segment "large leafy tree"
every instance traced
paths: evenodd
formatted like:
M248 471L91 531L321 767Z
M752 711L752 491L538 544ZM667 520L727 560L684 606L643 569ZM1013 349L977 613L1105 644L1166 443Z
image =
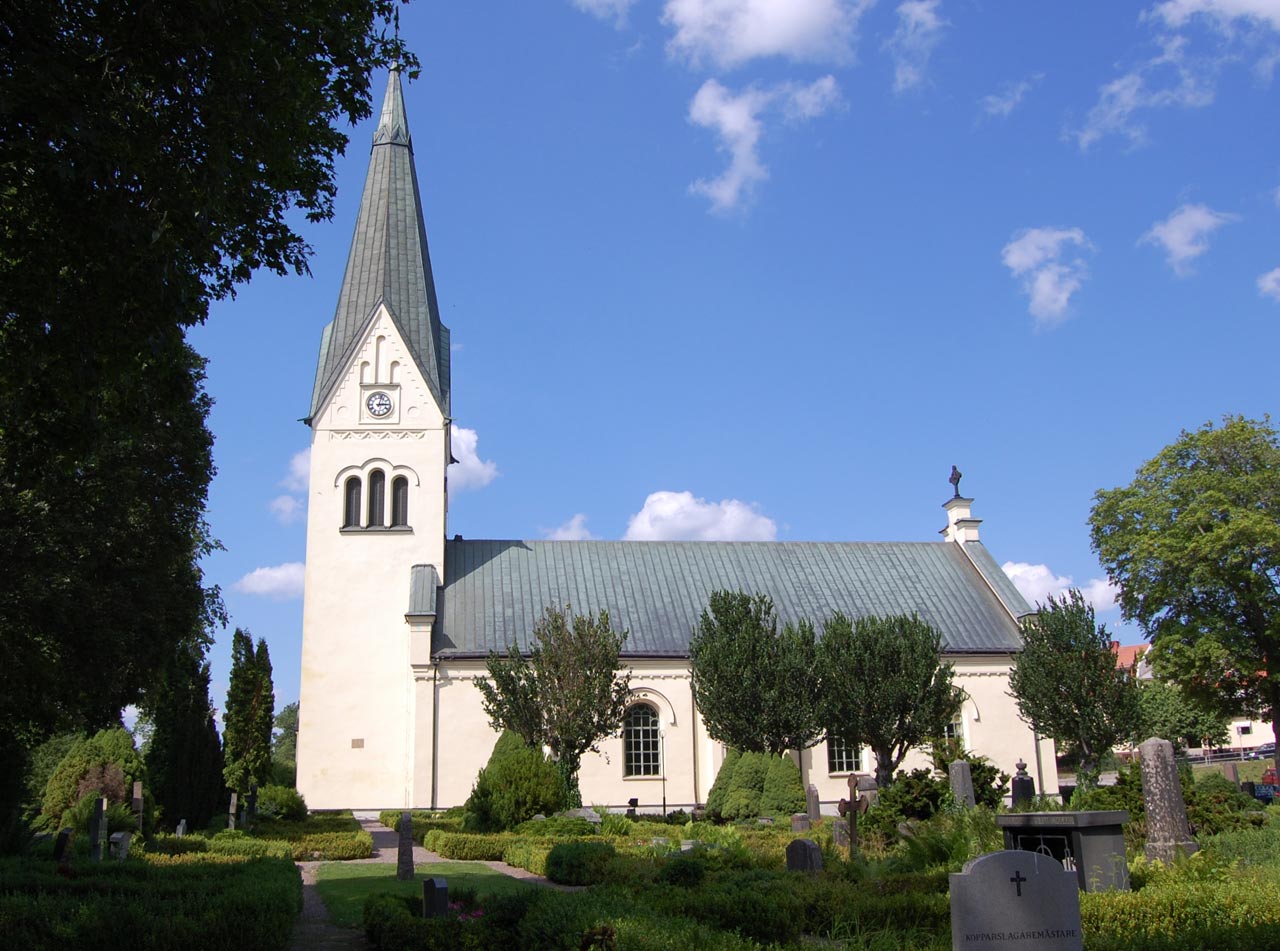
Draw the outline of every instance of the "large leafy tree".
M548 748L561 773L570 806L582 805L577 776L583 754L598 750L598 741L619 731L628 701L630 674L621 670L621 649L627 634L613 631L607 612L579 616L566 607L563 611L549 607L535 626L529 656L523 655L514 643L505 656L491 651L487 663L490 679L477 680L485 712L494 728L511 730L529 746Z
M0 352L0 654L0 773L19 776L23 749L56 728L107 725L154 680L209 607L196 563L211 544L201 519L211 468L201 361L186 345L183 331L206 318L209 304L261 267L280 273L305 270L308 248L293 228L300 216L317 221L333 213L335 159L347 142L338 125L370 114L369 72L395 58L417 65L382 26L395 12L396 0L228 0L215 4L136 3L131 0L12 0L0 6ZM15 805L2 785L0 808Z
M185 649L180 651L163 680L148 692L146 710L153 727L145 758L154 797L166 827L173 828L184 818L194 828L205 827L218 811L224 794L222 745L214 722L214 712L210 698L210 668L200 652Z
M1189 747L1225 745L1229 738L1229 717L1207 709L1175 684L1157 680L1145 680L1138 683L1139 707L1139 728L1132 737L1136 744L1154 736L1169 740L1179 752Z
M1150 661L1161 676L1178 684L1202 705L1226 715L1257 715L1280 724L1280 433L1267 417L1259 421L1228 415L1218 427L1209 422L1195 432L1186 432L1140 468L1130 485L1097 492L1090 520L1093 546L1110 577L1120 588L1119 602L1125 618L1137 622L1151 642Z
M1021 717L1039 733L1055 739L1067 752L1079 755L1078 780L1083 786L1096 784L1101 757L1117 743L1132 736L1140 721L1137 689L1131 670L1118 666L1105 625L1097 624L1094 609L1078 590L1072 589L1060 597L1051 596L1021 623L1024 649L1016 655L1008 683Z
M299 730L299 703L295 700L280 710L275 716L272 746L273 778L276 783L293 787L296 782L296 760L297 738Z
M888 787L908 751L942 734L960 707L964 695L953 685L954 668L942 660L941 634L916 615L866 616L853 621L838 612L826 622L817 652L817 667L821 683L821 715L826 728L849 744L869 746L876 760L876 781L882 787Z
M274 692L269 654L265 640L259 639L255 650L252 636L246 631L236 628L232 643L232 662L224 720L224 777L227 787L242 794L252 785L265 786L271 779L272 736L274 721Z
M741 592L715 591L690 640L691 679L695 702L711 737L741 751L779 754L812 746L822 735L815 668L816 648L813 626L807 622L778 628L773 602L767 595Z

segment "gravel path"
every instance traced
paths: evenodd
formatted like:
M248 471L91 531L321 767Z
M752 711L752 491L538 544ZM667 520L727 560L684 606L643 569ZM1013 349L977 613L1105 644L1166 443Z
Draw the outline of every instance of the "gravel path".
M297 862L302 876L303 890L303 908L296 925L289 951L367 951L368 945L362 930L343 928L333 924L316 888L316 873L319 866L326 863L318 861ZM376 813L354 813L363 829L372 835L374 851L372 859L352 860L353 864L396 864L398 851L398 833L381 825ZM577 887L559 885L524 869L493 861L479 863L514 878L558 890L577 891ZM414 864L447 863L451 861L414 843Z

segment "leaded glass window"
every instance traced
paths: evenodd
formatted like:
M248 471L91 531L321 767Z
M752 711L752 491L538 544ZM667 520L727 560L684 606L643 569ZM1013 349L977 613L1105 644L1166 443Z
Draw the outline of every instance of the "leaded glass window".
M623 728L625 776L657 776L661 774L661 745L660 722L656 709L648 703L638 703L629 708L624 719Z
M861 750L837 735L828 732L826 739L829 773L851 773L861 771Z

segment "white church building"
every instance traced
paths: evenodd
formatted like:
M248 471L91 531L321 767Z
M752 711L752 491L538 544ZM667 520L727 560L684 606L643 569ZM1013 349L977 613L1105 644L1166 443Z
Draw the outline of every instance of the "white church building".
M307 532L297 785L311 808L443 808L464 803L496 740L475 685L489 652L529 645L535 623L547 607L571 606L578 613L608 610L614 628L629 632L623 649L634 695L621 733L584 758L579 779L584 803L621 806L634 797L644 811L704 804L726 749L708 735L692 697L688 662L688 640L713 590L770 594L781 622L867 614L917 613L939 631L966 700L953 728L967 745L1010 773L1022 758L1041 789L1057 790L1053 746L1020 721L1008 692L1008 668L1021 643L1017 619L1031 610L981 542L969 498L950 498L940 542L642 542L449 539L447 470L451 461L449 332L440 319L399 73L392 72L386 91L336 313L323 332L307 424L313 429ZM796 754L804 778L828 805L846 794L849 774L872 770L869 753L832 740ZM912 753L904 767L924 764L924 753Z

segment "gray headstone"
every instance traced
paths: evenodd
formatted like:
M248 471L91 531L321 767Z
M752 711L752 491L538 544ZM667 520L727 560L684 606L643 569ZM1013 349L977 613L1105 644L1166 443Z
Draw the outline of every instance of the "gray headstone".
M187 821L184 817L178 824L176 831L177 837L185 837L187 830Z
M1016 764L1016 773L1011 782L1011 788L1012 804L1015 809L1030 805L1034 802L1035 792L1034 780L1027 774L1025 761L1019 759Z
M849 849L850 843L849 822L844 818L833 818L832 825L834 845L838 848L843 849Z
M817 843L810 839L800 838L791 841L786 848L786 866L788 871L801 872L817 872L822 870L823 866L821 850Z
M1198 850L1198 846L1191 836L1172 746L1169 741L1153 737L1139 745L1147 830L1147 843L1145 851L1147 859L1170 863L1179 852L1188 855Z
M774 823L774 817L770 816L762 816L757 818L757 824L763 826L772 826Z
M973 808L976 804L970 762L958 760L949 764L949 776L952 793L956 803L967 808Z
M816 821L820 818L820 801L817 787L813 784L808 784L806 792L806 798L807 814L811 822Z
M698 840L686 840L682 839L680 842L680 852L691 852L698 848L699 844Z
M792 815L791 820L791 831L796 832L809 831L811 827L811 820L807 813L797 813Z
M74 830L69 828L64 828L59 831L56 838L54 848L54 861L60 864L70 858L71 845L74 837Z
M236 814L238 798L238 794L233 791L230 796L228 815L228 821L227 828L230 830L236 830Z
M101 861L103 857L104 847L107 837L107 823L105 812L107 800L100 796L95 799L93 813L90 819L89 833L90 837L90 857L93 862Z
M592 809L584 807L561 812L558 815L569 818L580 818L585 819L593 824L599 826L602 822L602 817Z
M143 824L144 805L143 786L142 781L134 781L132 791L132 807L137 821L138 827L141 831Z
M1226 763L1222 765L1225 778L1239 787L1239 780L1238 767L1236 763Z
M423 881L423 918L443 917L447 916L449 912L448 889L447 880L442 878L428 878Z
M127 856L129 850L132 834L128 832L118 832L110 835L110 856L118 861L123 861Z
M968 862L962 872L949 875L953 951L981 948L987 951L1082 951L1083 945L1078 885L1076 876L1051 857L1032 852L1014 850L986 854Z
M397 880L407 881L414 879L413 842L413 826L411 812L403 811L400 817L398 829Z

